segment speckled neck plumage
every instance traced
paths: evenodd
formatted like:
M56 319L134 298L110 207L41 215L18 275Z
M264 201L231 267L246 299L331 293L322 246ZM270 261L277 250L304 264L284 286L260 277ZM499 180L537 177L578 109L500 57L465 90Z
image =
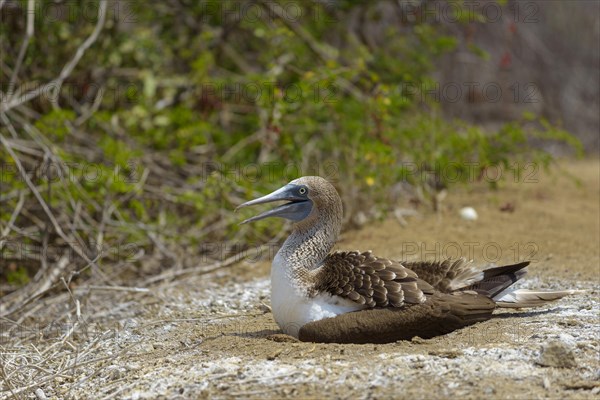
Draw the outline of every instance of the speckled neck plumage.
M314 225L310 226L301 225L296 227L280 249L279 254L283 259L287 269L287 276L309 297L314 294L313 288L315 285L313 271L320 265L327 256L335 244L339 233L339 227L334 226L335 221L330 218L320 218Z
M342 223L343 208L340 197L332 186L315 185L319 195L314 197L314 202L311 214L303 220L295 224L292 232L278 252L286 267L288 277L299 286L304 287L306 294L313 292L315 274L310 273L320 266L333 248L338 238Z
M307 230L294 230L283 245L280 251L290 268L295 269L299 269L312 270L317 267L332 249L337 235L331 235L331 228L322 223Z

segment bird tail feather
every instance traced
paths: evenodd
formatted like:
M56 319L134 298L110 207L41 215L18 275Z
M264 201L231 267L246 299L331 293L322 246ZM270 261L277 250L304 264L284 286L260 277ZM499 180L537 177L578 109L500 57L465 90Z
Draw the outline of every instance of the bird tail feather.
M541 306L569 295L585 292L581 290L565 290L547 291L539 290L517 289L509 289L492 298L496 303L497 307L506 308L513 308L536 307Z
M523 262L517 264L491 268L484 270L481 280L458 290L460 291L473 291L486 296L495 301L497 307L506 308L515 308L538 307L567 296L584 292L577 290L561 290L549 291L539 290L517 289L510 287L516 282L526 275L529 262Z

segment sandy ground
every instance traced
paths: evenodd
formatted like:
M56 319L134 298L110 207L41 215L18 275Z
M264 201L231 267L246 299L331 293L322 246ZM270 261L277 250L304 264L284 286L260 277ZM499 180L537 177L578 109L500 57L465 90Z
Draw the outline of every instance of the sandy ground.
M442 337L380 345L358 345L316 344L281 340L269 309L269 261L266 252L258 262L242 262L209 274L194 276L139 293L92 292L81 305L86 324L78 324L72 336L21 343L19 349L3 347L3 373L13 378L10 388L3 379L1 397L32 398L59 398L125 398L130 399L228 397L259 398L321 398L325 397L380 398L561 398L597 398L600 390L598 279L600 275L600 164L599 160L562 163L566 170L580 180L580 186L563 175L538 173L523 184L507 183L500 191L490 191L480 184L453 191L445 201L443 212L436 214L422 209L403 226L394 218L343 234L338 249L372 249L377 255L399 259L445 258L460 255L473 259L480 266L533 259L529 275L521 287L583 289L587 292L536 310L499 311L496 318ZM54 375L28 367L48 354L55 354ZM457 210L468 204L479 212L479 220L469 223L459 218ZM60 370L63 365L77 356L77 367ZM508 203L515 207L513 212L499 211ZM15 376L22 378L22 385L15 384Z

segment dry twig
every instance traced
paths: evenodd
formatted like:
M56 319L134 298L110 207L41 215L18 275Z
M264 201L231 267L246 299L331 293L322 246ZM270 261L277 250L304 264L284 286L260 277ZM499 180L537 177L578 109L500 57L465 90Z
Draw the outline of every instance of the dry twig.
M57 78L35 89L30 91L19 97L11 96L10 100L5 103L0 104L0 114L3 114L12 109L40 96L41 94L46 93L50 90L54 91L53 101L55 104L58 100L57 94L60 92L62 85L65 80L71 73L82 57L87 49L96 41L105 23L107 11L107 0L101 0L98 10L97 22L93 32L78 48L72 59L65 65ZM30 0L30 4L35 2Z

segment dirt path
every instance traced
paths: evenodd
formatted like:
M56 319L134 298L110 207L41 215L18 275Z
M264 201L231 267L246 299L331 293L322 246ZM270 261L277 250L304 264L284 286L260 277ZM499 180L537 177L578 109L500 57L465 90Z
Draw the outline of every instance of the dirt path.
M478 186L455 191L447 198L444 211L439 215L423 211L403 228L395 218L344 234L338 248L372 250L380 256L402 259L418 259L460 255L475 259L478 265L534 259L528 279L522 287L587 289L586 293L534 311L525 312L503 311L491 320L439 338L381 345L328 345L270 340L269 335L279 332L269 312L269 261L245 262L212 274L193 277L145 293L123 296L116 305L113 293L90 295L82 311L93 309L95 314L88 317L89 328L96 333L110 328L111 338L83 348L82 362L93 360L78 369L76 376L64 374L23 392L27 396L40 387L48 398L190 398L211 397L278 398L282 397L431 398L461 397L466 398L597 398L600 388L598 283L600 263L600 161L563 162L565 169L582 181L579 186L562 176L537 173L534 182L507 185L495 193ZM459 218L457 209L468 204L479 212L479 220L469 223ZM513 212L499 211L509 203L515 207ZM92 361L104 355L105 361Z

